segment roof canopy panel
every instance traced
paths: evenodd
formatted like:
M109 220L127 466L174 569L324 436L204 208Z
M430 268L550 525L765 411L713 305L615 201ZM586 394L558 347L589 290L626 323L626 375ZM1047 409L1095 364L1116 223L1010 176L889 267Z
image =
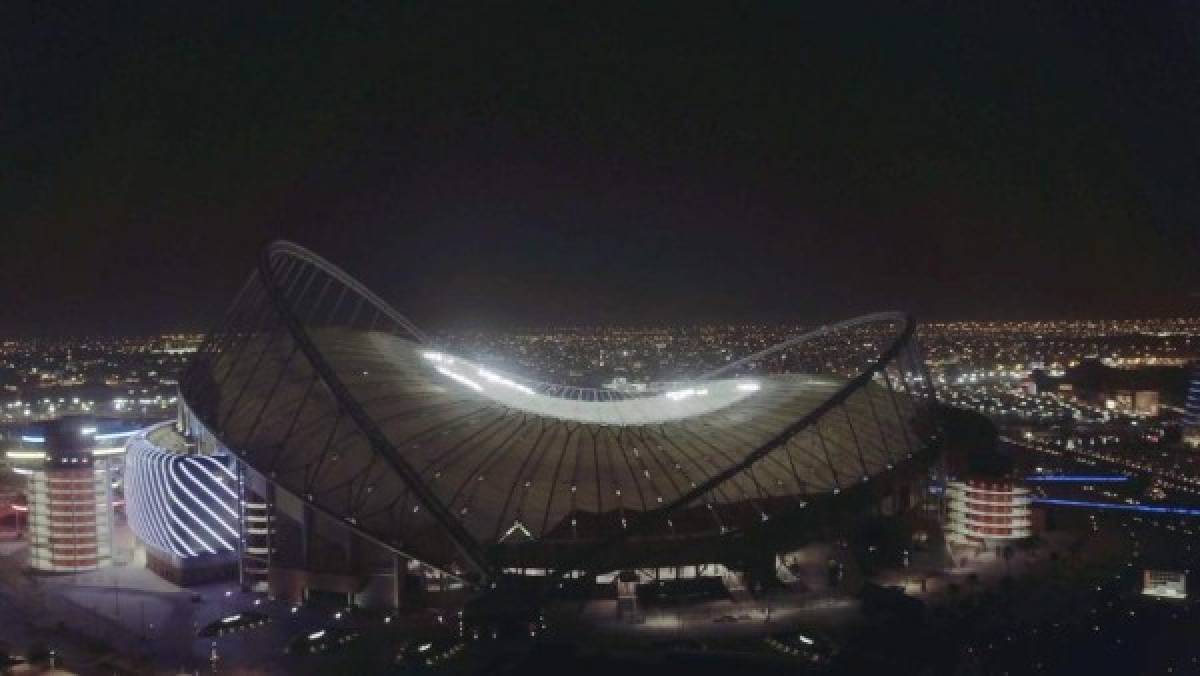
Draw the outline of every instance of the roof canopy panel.
M657 515L654 528L719 533L743 527L747 519L767 519L783 505L803 506L805 496L834 492L892 469L922 447L931 429L928 416L933 397L908 316L895 313L873 315L821 328L684 383L635 395L560 386L510 375L437 348L422 331L340 269L292 243L271 245L219 328L209 336L182 383L186 404L227 447L282 488L379 542L446 569L488 571L487 551L518 526L524 540L566 541L605 537L651 521L640 516ZM666 516L689 509L701 515L675 523Z

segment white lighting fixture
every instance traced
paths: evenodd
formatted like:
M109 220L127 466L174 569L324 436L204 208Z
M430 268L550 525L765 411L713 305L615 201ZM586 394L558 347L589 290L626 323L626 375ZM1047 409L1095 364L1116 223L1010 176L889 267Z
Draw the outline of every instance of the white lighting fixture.
M686 399L695 396L704 396L708 394L708 389L687 388L682 390L670 391L665 394L666 398L676 401Z
M530 395L534 394L534 391L529 387L497 374L482 368L477 370L478 375L491 382L506 386Z
M28 443L45 443L45 438L41 436L30 436L21 436L21 441Z
M325 631L323 629L312 633L308 635L308 640L317 640L321 638L325 635Z
M45 452L39 451L9 451L5 453L7 458L13 460L45 460Z
M759 383L755 382L747 382L743 383L739 383L735 388L740 391L751 392L758 391L761 387Z
M106 448L96 448L91 451L93 456L103 456L121 454L125 452L125 447L108 447Z
M483 387L477 382L443 367L439 366L435 370L456 381L477 391L483 391Z

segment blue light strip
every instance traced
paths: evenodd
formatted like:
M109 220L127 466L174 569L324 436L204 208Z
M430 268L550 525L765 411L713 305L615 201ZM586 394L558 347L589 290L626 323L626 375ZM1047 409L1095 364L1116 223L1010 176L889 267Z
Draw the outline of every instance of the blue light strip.
M1104 509L1122 511L1130 511L1143 513L1166 514L1195 517L1200 516L1200 508L1170 506L1134 505L1119 503L1110 503L1047 498L1033 498L1032 503L1039 504L1096 509Z
M1111 483L1128 481L1129 477L1121 475L1034 475L1025 477L1024 481L1029 482L1050 482L1073 483Z

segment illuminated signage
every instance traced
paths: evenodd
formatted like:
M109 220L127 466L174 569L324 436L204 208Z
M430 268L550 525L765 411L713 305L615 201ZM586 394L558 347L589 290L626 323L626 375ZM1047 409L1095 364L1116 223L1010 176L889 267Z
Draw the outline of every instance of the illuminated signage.
M1187 598L1186 585L1186 573L1179 571L1168 571L1145 569L1143 579L1143 595L1162 598L1183 600Z

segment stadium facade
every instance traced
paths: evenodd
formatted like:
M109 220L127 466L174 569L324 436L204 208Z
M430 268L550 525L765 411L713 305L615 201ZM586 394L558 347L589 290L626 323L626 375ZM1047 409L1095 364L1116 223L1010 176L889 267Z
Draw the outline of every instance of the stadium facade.
M828 535L845 519L864 513L900 513L925 504L938 444L936 402L909 316L886 312L826 326L682 383L630 392L562 386L494 368L442 349L415 325L339 268L294 243L278 242L268 246L222 321L203 344L181 381L179 432L190 454L231 459L229 487L239 491L239 568L244 586L287 597L333 594L364 603L399 604L416 595L459 588L482 588L513 573L579 580L623 570L733 570L772 565L776 555ZM183 542L217 544L198 530L194 542L167 525L156 535L158 547L179 555ZM191 515L220 535L225 523L191 509ZM145 452L145 466L171 467L171 458ZM139 512L144 534L153 520L146 507Z
M124 482L127 520L131 529L145 546L148 567L164 577L180 584L193 584L226 576L236 568L242 535L240 507L240 493L234 468L236 461L227 453L198 454L172 422L151 426L131 436L126 443Z

